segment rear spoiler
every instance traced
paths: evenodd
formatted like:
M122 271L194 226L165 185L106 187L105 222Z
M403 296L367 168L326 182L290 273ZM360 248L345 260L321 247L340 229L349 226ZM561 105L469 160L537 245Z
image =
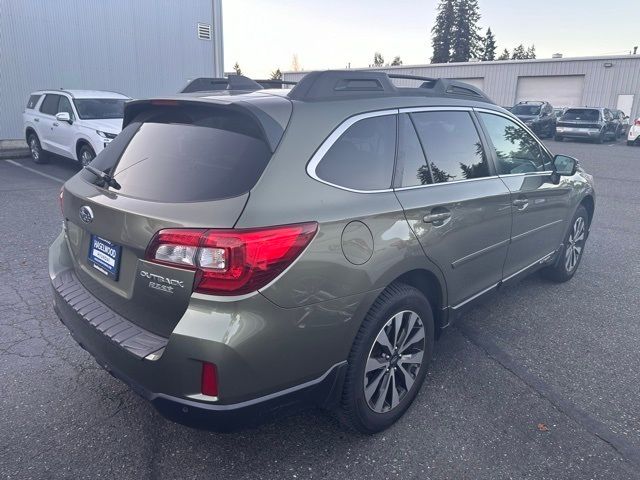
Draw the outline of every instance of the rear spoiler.
M271 96L250 102L242 101L228 101L224 99L206 98L197 98L178 95L170 97L129 101L125 103L123 122L123 129L131 123L140 114L147 110L158 108L191 106L196 107L214 108L242 113L252 118L259 126L272 153L274 152L282 138L292 112L291 102L285 98Z

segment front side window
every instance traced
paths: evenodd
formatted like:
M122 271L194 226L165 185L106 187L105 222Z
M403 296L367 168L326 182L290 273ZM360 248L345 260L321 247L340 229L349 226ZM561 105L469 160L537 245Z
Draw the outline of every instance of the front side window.
M44 99L40 108L40 112L45 114L54 116L58 111L58 107L60 95L52 94L47 94Z
M551 160L532 135L514 122L504 117L487 113L479 113L480 117L485 125L496 152L498 174L513 174L544 171L551 168Z
M321 160L315 170L316 175L321 179L332 184L352 189L366 191L390 189L393 171L396 143L396 115L384 115L363 119L353 124L336 140Z
M490 175L488 163L481 141L469 112L442 112L423 112L411 114L413 120L427 159L433 183L440 183L486 177Z
M81 119L89 120L92 119L116 119L123 118L124 114L124 106L126 99L102 98L86 98L82 99L74 99L74 103Z
M73 110L70 102L68 98L64 96L60 96L57 112L55 113L67 112L73 120L74 117Z

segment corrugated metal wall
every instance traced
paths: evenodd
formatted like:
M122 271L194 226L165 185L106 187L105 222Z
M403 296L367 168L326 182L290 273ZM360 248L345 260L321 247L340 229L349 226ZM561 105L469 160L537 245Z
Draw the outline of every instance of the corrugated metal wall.
M212 24L212 0L0 0L0 139L22 138L22 113L29 93L34 90L48 88L94 89L118 91L135 98L174 93L186 84L188 80L200 76L213 76L214 41L197 39L196 22Z
M499 105L513 106L516 96L518 77L542 76L584 75L585 79L582 104L592 106L601 106L616 109L618 94L634 94L635 98L632 112L624 112L636 119L640 114L640 55L636 56L542 60L528 61L488 62L392 67L376 69L389 72L442 78L484 78L484 92ZM284 80L296 81L304 76L304 72L284 72ZM611 63L612 67L604 67L605 63Z

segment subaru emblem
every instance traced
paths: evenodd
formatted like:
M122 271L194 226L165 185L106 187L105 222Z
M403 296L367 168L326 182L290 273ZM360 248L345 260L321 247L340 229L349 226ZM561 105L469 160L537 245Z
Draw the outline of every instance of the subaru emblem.
M94 214L91 208L90 207L85 205L81 207L79 211L79 215L82 221L86 223L90 223L92 222L94 218Z

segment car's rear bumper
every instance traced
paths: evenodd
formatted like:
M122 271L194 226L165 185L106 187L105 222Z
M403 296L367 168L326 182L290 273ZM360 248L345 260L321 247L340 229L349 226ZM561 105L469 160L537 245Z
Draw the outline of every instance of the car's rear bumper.
M556 127L556 134L560 136L566 137L577 138L595 138L600 137L601 131L597 129L578 128Z
M198 427L223 430L246 425L311 406L332 407L339 399L350 340L350 322L344 322L346 308L339 304L317 310L314 306L297 309L282 309L260 295L235 303L222 304L205 311L202 302L190 307L169 337L165 338L143 330L121 317L84 288L68 265L71 260L62 234L50 248L49 269L53 287L54 309L75 340L97 360L99 364L152 403L164 415L176 421ZM219 397L208 397L201 394L202 362L214 363L218 368ZM338 322L331 317L334 311L340 315Z
M122 356L130 356L124 363L134 362L152 364L156 362L139 358L135 358L131 352L125 354L125 349L115 344L113 340L92 325L87 319L65 300L58 290L54 288L54 309L60 319L80 346L89 352L105 370L128 385L134 391L149 401L166 417L177 422L194 427L225 431L261 422L312 406L330 407L338 401L344 377L346 362L337 363L318 378L266 395L242 402L220 405L183 398L154 391L142 382L132 377L130 372L123 370ZM148 369L149 375L161 373L152 367Z

